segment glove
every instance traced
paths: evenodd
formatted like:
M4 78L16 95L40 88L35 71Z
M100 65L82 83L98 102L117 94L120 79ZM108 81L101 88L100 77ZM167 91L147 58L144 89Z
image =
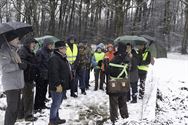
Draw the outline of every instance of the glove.
M101 67L102 65L102 61L101 59L98 63L98 66Z
M63 90L63 86L62 88L61 84L57 86L56 87L56 91L57 93L61 93Z
M23 63L18 63L18 65L21 70L25 70L27 68L27 64Z

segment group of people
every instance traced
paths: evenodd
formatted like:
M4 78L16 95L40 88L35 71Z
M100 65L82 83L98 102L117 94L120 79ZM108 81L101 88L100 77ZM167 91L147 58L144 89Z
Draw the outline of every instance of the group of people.
M96 50L93 55L92 58L92 67L94 67L95 83L94 91L98 89L98 83L100 80L100 85L99 89L104 90L103 85L105 82L106 84L106 91L109 96L110 106L110 119L114 125L118 117L118 111L117 107L119 107L120 113L122 118L128 118L129 116L126 102L130 101L131 99L131 103L137 103L137 98L142 99L143 99L145 88L145 82L149 65L151 62L152 58L151 54L147 48L145 43L139 42L141 43L133 47L134 46L130 43L119 43L117 47L115 47L111 44L107 45L106 49L100 44L96 45ZM111 85L115 88L116 84L109 84L113 81L117 84L123 84L125 83L129 85L123 85L127 87L128 88L117 92L110 92L109 87ZM139 88L138 90L138 81L140 81ZM115 89L120 89L119 86Z
M34 121L38 119L33 115L35 111L39 111L45 108L49 108L45 104L47 100L46 96L48 95L52 99L52 103L50 109L49 125L58 125L66 122L66 120L60 118L58 111L63 100L67 98L67 92L70 88L70 96L74 98L78 98L78 87L81 91L81 94L86 95L86 91L90 86L89 82L90 76L90 71L94 69L95 82L94 91L97 91L98 89L105 90L104 88L105 84L107 89L107 94L109 94L110 104L110 119L114 124L118 116L117 111L117 107L119 104L120 111L122 118L128 118L128 111L126 102L132 99L131 102L136 104L137 100L138 81L140 78L139 98L143 98L145 85L145 81L149 64L151 59L151 54L146 48L145 44L138 45L138 50L135 50L130 43L127 44L119 43L116 49L111 43L106 46L101 43L97 45L95 51L92 52L91 46L88 45L87 42L82 43L78 43L75 36L71 35L66 41L61 41L54 42L49 39L44 40L42 48L36 51L35 48L37 41L31 37L26 38L21 41L22 45L20 48L20 43L18 35L14 30L5 34L6 42L3 43L0 50L1 57L0 58L0 62L2 69L2 83L7 99L7 107L5 115L4 125L14 125L17 119L24 119L27 121ZM107 86L110 80L118 76L122 76L122 78L129 77L130 85L131 87L126 92L118 93L110 93ZM118 70L112 68L111 63L119 65L128 64L126 70L127 74L122 75L120 65ZM36 85L36 94L34 94L34 88Z

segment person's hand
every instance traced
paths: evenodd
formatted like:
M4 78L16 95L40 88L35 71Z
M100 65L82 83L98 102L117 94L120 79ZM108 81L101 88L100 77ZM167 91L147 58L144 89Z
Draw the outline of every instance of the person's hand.
M132 53L129 53L129 57L132 58L133 57Z
M61 84L57 86L56 87L56 92L61 93L63 90L63 86L62 88Z

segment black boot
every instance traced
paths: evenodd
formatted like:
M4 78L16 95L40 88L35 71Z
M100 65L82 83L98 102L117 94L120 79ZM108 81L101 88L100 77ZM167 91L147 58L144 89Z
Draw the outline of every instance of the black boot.
M75 93L71 93L71 97L77 98L78 97Z
M86 95L85 89L81 89L81 94Z
M132 95L132 99L131 103L137 103L137 95Z

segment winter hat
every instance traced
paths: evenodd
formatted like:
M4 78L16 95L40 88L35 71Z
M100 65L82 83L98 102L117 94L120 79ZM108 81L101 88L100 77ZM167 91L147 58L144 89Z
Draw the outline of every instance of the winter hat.
M70 42L71 39L74 39L75 42L77 40L75 35L71 35L67 38L67 42Z
M58 48L66 47L66 45L64 41L57 41L55 44L55 49L60 49Z
M45 40L44 38L43 46L46 47L51 44L52 46L54 43L51 39L47 38Z
M28 46L32 43L37 43L39 42L32 37L27 37L27 38L23 40L23 44L24 46Z
M5 33L5 37L7 40L9 42L13 40L14 40L14 39L19 37L15 30Z
M99 45L97 45L96 48L96 50L101 49L103 48Z
M101 43L98 45L102 48L100 49L105 49L105 45L102 43Z
M79 43L78 47L81 48L85 48L84 44L83 43Z

